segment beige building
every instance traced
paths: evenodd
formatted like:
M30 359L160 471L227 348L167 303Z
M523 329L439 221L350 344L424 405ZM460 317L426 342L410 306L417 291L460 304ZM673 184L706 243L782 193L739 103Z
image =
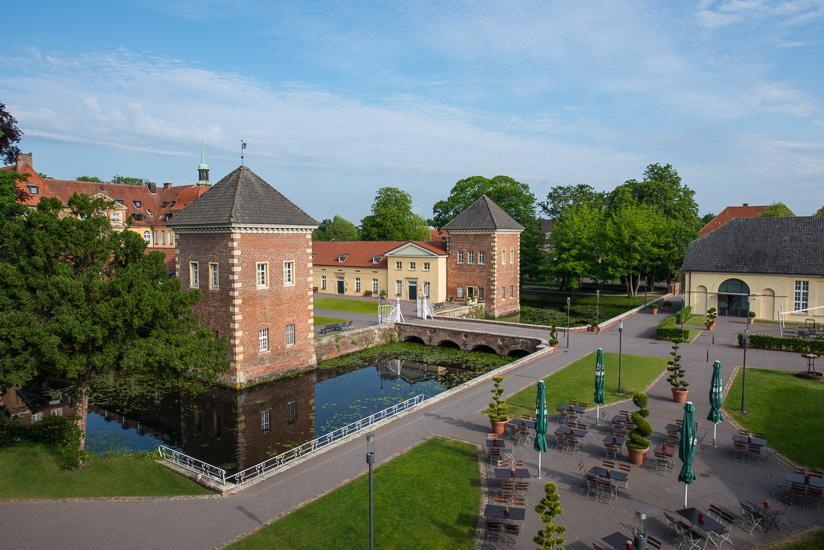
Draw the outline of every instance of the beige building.
M778 320L782 312L786 321L802 321L810 318L824 323L824 217L789 217L785 218L754 218L734 219L688 245L683 268L686 304L693 308L694 313L703 314L710 308L716 308L719 315L745 317L752 310L758 319Z
M391 299L415 300L420 296L427 295L433 303L446 301L446 264L447 254L442 243L415 241L313 241L314 288L317 293L353 296L384 296Z

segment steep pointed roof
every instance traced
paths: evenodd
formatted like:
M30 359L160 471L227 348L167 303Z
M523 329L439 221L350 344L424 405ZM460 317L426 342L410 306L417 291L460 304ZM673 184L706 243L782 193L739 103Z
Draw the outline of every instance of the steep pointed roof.
M448 231L521 231L525 228L520 224L486 195L482 195L468 207L445 225L442 229Z
M240 166L227 175L205 193L171 218L168 223L171 228L240 225L299 226L313 227L319 223L257 175L246 166Z

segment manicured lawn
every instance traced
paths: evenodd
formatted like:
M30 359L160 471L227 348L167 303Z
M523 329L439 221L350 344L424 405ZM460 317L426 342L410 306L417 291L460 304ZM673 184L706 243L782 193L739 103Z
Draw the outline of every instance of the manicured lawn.
M481 500L479 467L474 446L464 443L434 437L376 469L374 473L375 548L406 548L418 550L426 548L473 548L473 537ZM368 502L368 477L362 476L265 527L231 546L236 549L291 548L367 548L369 539Z
M437 346L428 346L424 344L413 342L396 342L376 346L319 363L318 367L322 369L344 367L365 366L387 359L398 359L448 367L454 367L468 370L475 375L492 370L508 363L512 360L500 357L493 353L474 351L468 351Z
M345 323L347 321L344 319L331 317L319 316L314 316L314 323L315 327L323 327L324 325Z
M378 309L378 301L356 300L352 300L343 298L325 297L316 297L314 299L314 307L320 309L334 310L373 315L377 315Z
M522 307L520 315L509 316L498 319L531 324L550 325L555 324L559 327L566 326L567 319L566 300L570 296L570 322L572 326L593 323L597 319L601 322L644 304L644 295L632 297L621 295L614 295L602 294L599 301L595 294L590 294L561 292L549 290L544 290L532 287L522 290L520 302ZM650 294L649 301L653 300L656 296Z
M791 542L774 547L774 550L819 550L824 547L824 530L820 530L795 539Z
M689 316L685 323L685 326L692 326L704 328L706 325L706 315L701 315L694 314Z
M60 459L53 449L39 444L21 444L0 449L0 499L56 498L134 496L163 496L209 494L208 490L154 462L154 457L147 454L116 455L101 457L93 456L84 469L71 471L62 469Z
M769 445L799 465L817 469L824 469L824 456L821 443L822 421L824 417L824 384L795 377L794 373L762 369L747 368L745 409L749 412L745 415L739 413L741 398L741 369L737 373L724 405L725 410L742 426L749 430L764 433Z
M606 403L611 403L631 396L634 391L643 390L653 382L666 368L666 358L623 354L621 374L623 396L616 395L618 375L618 353L605 353L605 386L604 395ZM583 358L572 363L545 379L548 395L548 402L551 409L556 404L571 400L589 403L593 402L594 391L595 353L591 353ZM536 388L531 386L507 398L511 415L530 414L534 416Z

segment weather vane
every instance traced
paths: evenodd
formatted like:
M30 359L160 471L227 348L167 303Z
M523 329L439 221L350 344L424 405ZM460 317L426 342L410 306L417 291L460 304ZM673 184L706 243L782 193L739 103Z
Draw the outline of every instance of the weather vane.
M247 143L242 139L241 140L241 164L243 167L244 163L244 152L247 147Z

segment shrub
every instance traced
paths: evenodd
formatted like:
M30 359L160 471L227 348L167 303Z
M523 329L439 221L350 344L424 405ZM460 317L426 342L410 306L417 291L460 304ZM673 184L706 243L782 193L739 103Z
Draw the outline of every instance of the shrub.
M657 325L656 330L656 338L663 340L678 340L685 341L689 339L689 330L677 327L677 316L670 316Z
M502 422L508 420L508 414L506 401L502 396L504 392L504 389L502 384L504 379L502 376L493 376L493 386L490 391L492 395L492 400L484 412L489 417L492 422Z
M38 443L57 447L66 468L75 468L85 459L86 453L79 450L79 443L81 434L79 429L71 418L59 416L49 416L40 421L30 424L25 424L16 420L6 421L0 421L0 447L7 446L23 442Z
M681 357L679 353L679 346L680 340L675 340L673 340L672 352L670 353L671 358L668 362L667 370L669 373L667 380L671 385L673 389L686 389L689 383L682 379L686 373L680 363Z
M767 335L755 334L749 335L749 342L748 347L758 349L796 352L797 353L815 353L820 355L824 354L824 340L809 340L798 338L784 338ZM743 333L738 333L738 345L743 348Z
M706 315L706 324L709 325L715 321L717 317L717 312L716 308L711 308L707 310Z
M626 443L628 448L640 450L650 448L651 442L646 438L653 433L653 427L646 419L649 415L649 411L647 408L648 399L645 393L638 391L633 396L633 403L640 409L632 414L632 421L635 426L629 435L629 441Z
M549 342L551 346L556 346L560 343L559 342L557 335L557 329L555 324L552 324L550 331L550 338Z
M753 319L757 316L756 315L755 311L751 310L748 313L748 317L749 319Z

